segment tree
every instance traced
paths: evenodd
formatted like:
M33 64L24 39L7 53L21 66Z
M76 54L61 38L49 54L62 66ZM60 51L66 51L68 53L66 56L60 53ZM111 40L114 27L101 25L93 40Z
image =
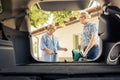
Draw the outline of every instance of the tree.
M50 14L50 12L44 11L40 9L38 9L36 5L33 5L30 10L29 17L30 15L30 21L32 26L36 27L40 25L44 25L48 19L48 18Z
M48 23L47 22L51 14L54 16L52 24L56 25L54 24L59 23L59 26L64 26L65 22L68 22L70 17L78 17L80 11L44 11L40 9L35 5L33 5L30 10L30 15L29 13L31 25L35 27L40 26L38 25L45 26L43 25Z
M64 22L67 21L65 22L69 21L69 17L73 14L71 14L71 11L54 11L52 13L54 14L54 18L53 22L54 20L53 24L57 23L57 22L61 25L59 26L64 26Z

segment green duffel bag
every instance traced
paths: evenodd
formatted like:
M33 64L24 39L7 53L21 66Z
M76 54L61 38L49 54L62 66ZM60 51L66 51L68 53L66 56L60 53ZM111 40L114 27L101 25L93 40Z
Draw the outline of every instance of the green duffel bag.
M78 61L79 59L79 58L83 57L83 55L81 51L79 50L72 50L73 60L74 61Z

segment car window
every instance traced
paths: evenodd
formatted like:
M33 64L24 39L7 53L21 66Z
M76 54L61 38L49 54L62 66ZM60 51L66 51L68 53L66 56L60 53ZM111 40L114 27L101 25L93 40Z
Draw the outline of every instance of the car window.
M73 57L72 52L73 49L77 49L78 44L82 43L81 42L82 32L82 28L83 30L82 26L79 21L80 13L80 11L46 11L39 9L38 9L36 5L33 5L31 8L30 15L29 13L31 25L31 29L33 48L33 52L34 56L37 60L41 61L42 55L41 46L40 48L41 44L41 38L46 32L46 28L51 24L58 27L57 28L57 29L54 34L59 40L59 44L63 47L69 48L67 49L69 50L65 52L63 51L58 51L58 61L61 62L66 61L70 62L73 61ZM97 23L98 23L98 17L96 16L91 19Z

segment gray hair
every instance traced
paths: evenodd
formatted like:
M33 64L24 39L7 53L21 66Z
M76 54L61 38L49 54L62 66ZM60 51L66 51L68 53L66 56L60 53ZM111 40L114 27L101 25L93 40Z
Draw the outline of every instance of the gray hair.
M51 29L55 29L56 31L56 26L54 26L50 24L50 25L47 26L47 30Z
M91 16L88 12L84 11L82 11L81 10L80 15L84 16L89 19L91 18Z

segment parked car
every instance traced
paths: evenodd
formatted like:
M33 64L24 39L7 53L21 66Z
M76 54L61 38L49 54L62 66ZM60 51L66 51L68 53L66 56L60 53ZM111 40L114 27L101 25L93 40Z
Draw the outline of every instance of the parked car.
M44 10L51 11L79 10L83 10L87 8L87 7L91 5L93 0L0 0L1 3L0 8L1 6L0 21L0 80L52 80L80 80L78 79L87 80L94 80L92 79L99 80L109 80L107 79L114 80L119 80L120 78L120 67L119 63L120 51L120 26L119 28L120 22L120 0L94 0L96 1L101 4L101 11L98 16L99 18L99 34L98 34L102 42L100 43L102 44L101 49L101 55L94 61L85 60L87 61L69 62L44 62L35 60L32 53L32 38L30 30L30 20L29 15L30 7L35 4L40 8ZM97 9L96 12L97 14Z

